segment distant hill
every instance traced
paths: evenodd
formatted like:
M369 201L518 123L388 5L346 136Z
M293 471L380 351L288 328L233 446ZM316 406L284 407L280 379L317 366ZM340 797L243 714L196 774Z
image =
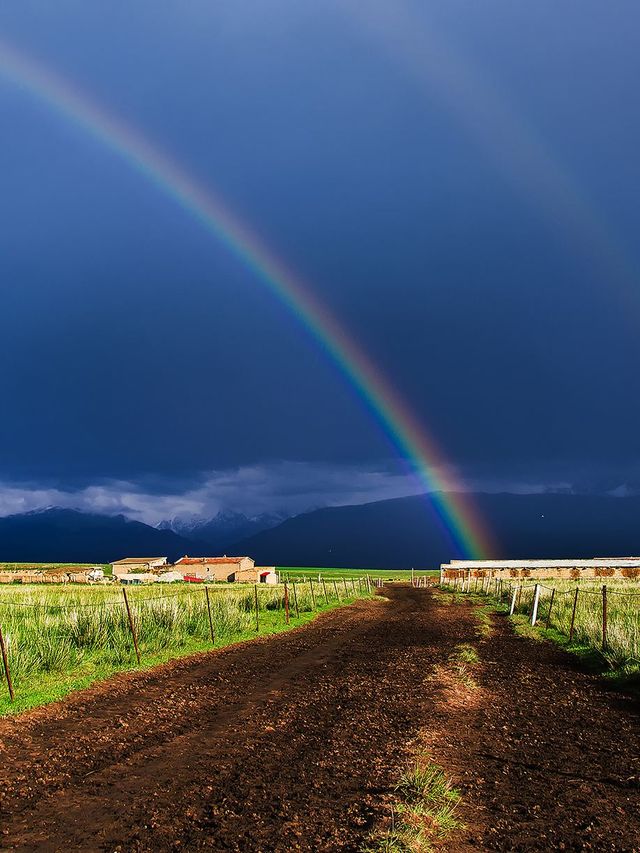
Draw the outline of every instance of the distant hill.
M321 509L292 518L274 528L242 540L234 545L229 551L249 554L262 564L320 566L408 568L412 567L435 567L455 556L437 517L424 495L359 505ZM640 555L640 496L620 498L604 496L557 494L524 495L508 494L477 494L467 496L477 507L498 544L500 558L555 558Z
M167 556L172 560L185 554L196 555L206 554L210 546L195 543L167 530L160 530L145 524L127 519L123 516L106 516L59 508L49 508L44 510L0 518L0 562L74 562L105 563L128 556Z

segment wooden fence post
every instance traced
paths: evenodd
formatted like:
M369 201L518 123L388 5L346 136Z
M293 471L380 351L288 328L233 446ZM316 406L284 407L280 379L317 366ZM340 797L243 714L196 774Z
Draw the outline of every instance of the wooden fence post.
M343 583L345 592L345 596L349 597L348 596L348 591L347 582L345 578L343 578Z
M130 628L132 635L135 651L138 663L139 665L141 661L136 632L132 615L125 587L123 585L123 594Z
M514 585L513 589L512 598L509 614L511 616L513 615L515 610L516 604L516 599L518 590L518 586Z
M321 579L324 595L326 605L328 605L329 601L325 581L323 576Z
M257 584L254 584L254 597L255 605L256 627L256 632L260 631L259 630L259 612L258 593L258 589Z
M209 590L206 583L204 587L205 591L206 600L208 615L208 619L209 623L211 640L213 645L215 645L215 635L211 611L209 594Z
M5 645L4 637L0 625L0 647L4 671L6 679L11 702L15 700L14 690L10 673L8 658Z
M311 578L309 580L311 597L312 601L312 607L315 612L316 607L315 594L313 586L313 582Z
M607 586L603 584L602 589L602 650L604 651L606 647L607 637Z
M545 628L547 630L549 629L550 625L551 614L555 595L556 589L557 588L553 587L546 621Z
M299 618L299 610L297 598L296 584L294 580L292 583L293 588L294 602L294 603L296 614L296 618Z
M290 624L289 607L289 603L288 588L286 580L284 583L284 598L285 618L286 624Z
M540 586L536 582L534 592L534 597L532 609L531 620L531 625L535 626L537 618L538 607L539 603L540 591Z
M576 586L573 605L571 621L569 636L569 642L571 643L573 639L575 621L577 604L579 591L579 587Z
M339 602L341 601L337 584L335 579L332 580L332 581L334 588L335 593L338 601Z

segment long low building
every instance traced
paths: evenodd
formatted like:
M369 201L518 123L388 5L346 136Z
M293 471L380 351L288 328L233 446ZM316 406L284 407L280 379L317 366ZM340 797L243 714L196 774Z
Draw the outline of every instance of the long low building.
M502 579L530 578L557 578L574 579L612 577L633 578L640 577L640 557L600 557L584 559L562 559L558 560L546 559L472 560L453 560L440 566L440 580L460 577L486 577Z

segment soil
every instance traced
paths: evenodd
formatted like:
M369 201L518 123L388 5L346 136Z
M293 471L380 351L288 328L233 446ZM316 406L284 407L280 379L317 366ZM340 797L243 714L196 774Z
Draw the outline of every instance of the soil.
M372 829L388 816L395 780L417 751L427 749L463 793L458 815L466 826L441 844L445 850L640 850L640 716L632 699L606 691L596 678L578 671L569 657L551 645L515 636L504 617L494 617L490 635L480 637L475 607L434 591L394 585L382 597L323 614L306 627L192 657L144 673L119 676L53 705L0 722L0 847L5 851L360 851ZM461 673L451 661L460 642L474 646L481 660Z

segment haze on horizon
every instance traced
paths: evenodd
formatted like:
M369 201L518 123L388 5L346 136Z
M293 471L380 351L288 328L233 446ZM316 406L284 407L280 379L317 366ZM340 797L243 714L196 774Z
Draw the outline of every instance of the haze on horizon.
M438 466L454 468L469 491L570 489L617 494L640 491L640 403L635 393L640 352L638 266L640 108L635 90L640 67L636 36L640 13L636 3L535 3L392 0L372 3L366 16L357 0L304 4L290 0L140 3L117 6L35 0L0 8L1 41L52 71L146 138L224 201L310 288L378 365L445 453ZM148 519L231 510L254 513L358 502L421 492L423 485L394 449L364 404L300 323L236 257L122 158L0 73L2 192L0 196L2 281L0 397L0 515L54 503Z

